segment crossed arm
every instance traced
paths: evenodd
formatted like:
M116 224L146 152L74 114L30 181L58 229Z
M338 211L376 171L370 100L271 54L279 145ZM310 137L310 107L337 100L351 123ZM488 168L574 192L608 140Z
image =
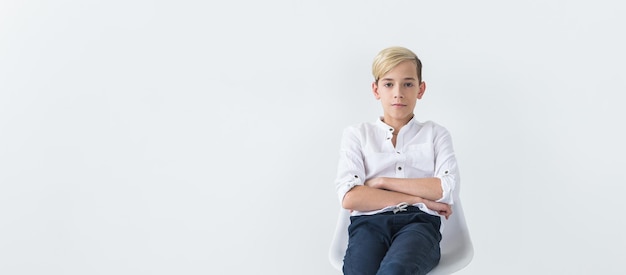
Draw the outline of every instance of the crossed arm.
M430 209L447 218L453 213L450 204L435 202L442 197L443 192L440 179L435 177L429 178L394 178L380 177L367 180L364 185L355 186L349 191L345 195L342 202L342 206L347 209L361 211L370 211L380 209L390 205L395 205L404 202L410 204L423 203Z

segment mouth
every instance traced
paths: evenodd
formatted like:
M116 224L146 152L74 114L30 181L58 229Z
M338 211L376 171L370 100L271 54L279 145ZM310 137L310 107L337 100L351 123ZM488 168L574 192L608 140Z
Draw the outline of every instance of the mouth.
M395 103L390 105L393 107L406 107L407 105L399 103Z

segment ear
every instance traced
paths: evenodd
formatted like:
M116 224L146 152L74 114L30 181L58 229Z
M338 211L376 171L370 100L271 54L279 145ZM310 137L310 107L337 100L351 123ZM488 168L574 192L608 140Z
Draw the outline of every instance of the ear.
M425 92L426 86L425 82L422 81L419 85L419 91L417 95L417 99L421 99L423 96Z
M376 81L375 80L372 84L372 91L376 99L379 100L381 96L380 95L378 91L378 86Z

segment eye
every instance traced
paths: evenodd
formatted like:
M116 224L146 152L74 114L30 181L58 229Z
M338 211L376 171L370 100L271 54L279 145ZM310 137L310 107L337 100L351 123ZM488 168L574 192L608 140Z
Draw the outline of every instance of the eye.
M382 86L389 88L393 86L393 84L388 82L389 83L384 83L384 85Z
M410 82L409 83L405 83L405 87L414 87L415 86L414 83Z

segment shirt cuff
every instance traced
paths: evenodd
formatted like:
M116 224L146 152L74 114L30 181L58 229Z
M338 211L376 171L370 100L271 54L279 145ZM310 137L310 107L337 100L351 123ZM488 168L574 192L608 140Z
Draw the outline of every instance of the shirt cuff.
M448 170L444 170L440 176L436 177L440 179L442 191L442 197L438 200L436 202L446 203L447 204L452 205L454 202L452 194L454 187L454 181L455 183L454 175Z
M347 192L351 190L354 186L359 185L363 185L362 181L358 175L351 175L350 178L343 181L337 186L337 191L338 197L340 202L342 202L344 197Z

